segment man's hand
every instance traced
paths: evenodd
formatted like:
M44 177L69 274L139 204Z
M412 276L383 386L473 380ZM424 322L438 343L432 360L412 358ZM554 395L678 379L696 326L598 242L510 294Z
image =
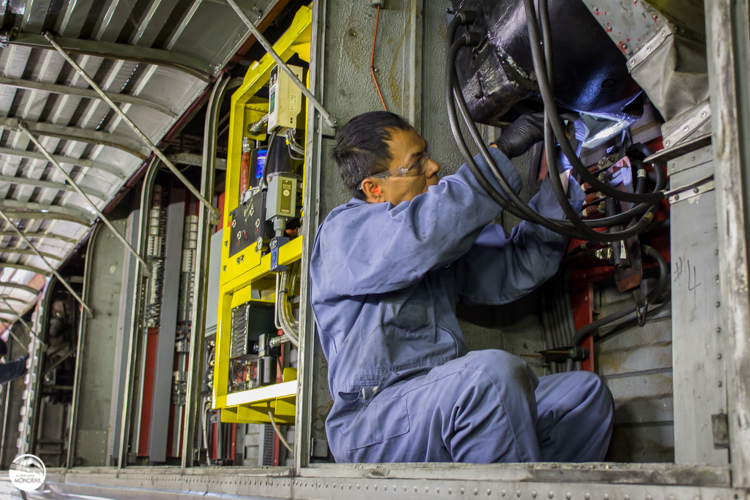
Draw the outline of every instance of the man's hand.
M496 145L508 158L512 158L522 155L536 143L544 139L544 112L537 112L539 113L527 114L522 116L517 119L503 132Z

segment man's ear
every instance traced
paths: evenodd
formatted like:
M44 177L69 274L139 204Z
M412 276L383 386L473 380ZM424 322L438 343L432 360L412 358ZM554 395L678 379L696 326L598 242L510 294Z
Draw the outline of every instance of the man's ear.
M366 201L370 203L378 203L384 201L381 188L374 182L370 179L365 179L362 183L362 190L366 197Z

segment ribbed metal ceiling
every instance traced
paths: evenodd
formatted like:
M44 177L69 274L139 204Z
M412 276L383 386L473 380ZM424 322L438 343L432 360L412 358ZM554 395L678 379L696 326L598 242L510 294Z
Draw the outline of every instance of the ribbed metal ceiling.
M59 265L88 231L96 215L86 201L66 185L62 174L37 151L25 135L12 129L20 118L100 209L105 208L150 152L108 106L93 93L86 83L40 35L49 30L57 40L112 98L119 102L128 115L156 144L201 94L248 37L247 29L226 2L213 0L0 0L0 20L7 43L0 51L0 207L55 267ZM0 228L0 295L9 302L0 301L0 320L11 322L31 307L43 282L36 271L49 269L7 226ZM266 0L247 0L241 4L246 11L261 15L278 2Z

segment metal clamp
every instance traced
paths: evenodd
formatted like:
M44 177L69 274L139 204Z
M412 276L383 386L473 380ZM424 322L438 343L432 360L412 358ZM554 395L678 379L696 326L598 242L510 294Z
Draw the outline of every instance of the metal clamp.
M710 176L700 179L685 186L668 191L665 192L665 196L668 197L670 204L674 204L700 195L715 189L715 183L713 173Z
M627 61L627 67L630 72L655 52L673 33L669 25L665 24L646 44Z

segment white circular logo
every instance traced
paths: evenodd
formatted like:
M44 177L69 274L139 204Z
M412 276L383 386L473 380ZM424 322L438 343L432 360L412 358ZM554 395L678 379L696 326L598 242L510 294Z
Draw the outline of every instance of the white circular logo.
M43 484L46 477L46 469L41 459L35 455L27 454L16 457L10 467L9 472L10 479L13 485L19 489L25 491L31 491L37 489Z

